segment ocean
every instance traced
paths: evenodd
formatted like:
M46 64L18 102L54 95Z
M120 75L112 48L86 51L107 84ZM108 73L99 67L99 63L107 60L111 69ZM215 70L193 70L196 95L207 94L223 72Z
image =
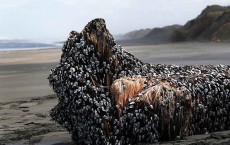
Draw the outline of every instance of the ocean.
M0 40L0 51L4 51L21 50L34 50L41 49L56 48L60 48L63 44L60 42L38 42L27 40Z

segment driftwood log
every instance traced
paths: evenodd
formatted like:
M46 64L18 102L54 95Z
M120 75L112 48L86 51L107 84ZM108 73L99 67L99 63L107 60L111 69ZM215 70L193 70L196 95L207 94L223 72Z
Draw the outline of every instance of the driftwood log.
M95 19L88 23L80 34L72 30L68 39L63 45L61 58L59 64L56 68L52 69L48 78L51 85L59 100L58 104L52 109L50 114L53 120L59 123L71 133L73 141L77 144L124 144L151 143L163 140L172 140L179 139L187 135L201 134L211 132L230 129L230 65L204 65L194 66L190 65L182 66L155 64L155 65L144 63L125 50L120 46L116 44L112 36L106 28L104 19Z

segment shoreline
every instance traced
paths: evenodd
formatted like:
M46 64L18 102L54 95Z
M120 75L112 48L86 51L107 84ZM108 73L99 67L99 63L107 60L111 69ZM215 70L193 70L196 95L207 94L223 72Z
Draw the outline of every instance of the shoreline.
M7 136L9 140L9 144L15 144L15 145L27 143L27 144L32 143L39 145L51 144L56 145L66 144L67 145L71 145L71 135L64 129L54 122L50 121L49 112L57 103L58 99L55 95L49 95L54 93L48 82L47 78L50 72L50 69L54 68L58 63L62 52L60 48L53 48L49 49L31 50L0 51L0 121L0 145L2 140ZM213 64L221 62L225 64L230 63L230 44L219 44L214 45L203 43L190 44L186 43L184 44L179 43L175 44L150 45L144 46L124 46L124 48L145 62L148 62L152 64L156 64L160 63L181 65L186 64L192 65L205 64L209 63ZM222 136L221 133L216 133L220 136L212 136L209 134L203 137L200 141L204 142L208 140L213 141L213 139L217 142L226 141L226 140L230 142L230 131L227 131L226 135ZM170 142L164 142L164 144L191 144L186 137L185 140L181 140ZM196 142L196 136L190 136L194 139L190 141ZM13 138L18 138L17 142L13 142ZM159 145L163 143L155 143Z
M47 79L51 68L55 67L58 63L61 53L61 49L46 49L42 50L34 50L18 51L0 52L0 94L1 102L5 102L9 100L15 100L26 99L37 96L45 96L53 93L51 88Z
M51 49L55 49L59 47L37 47L29 48L31 47L27 48L2 48L1 47L0 52L11 51L25 51L36 50L34 51L39 50Z
M32 64L37 63L58 62L58 57L60 57L61 53L61 49L59 48L49 48L47 49L40 49L24 50L20 50L4 51L0 51L0 65L20 64L26 64L30 63Z
M168 45L197 45L197 44L200 45L204 45L202 44L207 45L207 44L210 45L217 45L215 46L222 45L230 45L230 41L228 42L220 42L204 41L186 41L184 42L172 42L164 43L148 44L149 43L144 44L140 44L126 45L127 44L122 45L118 43L117 45L121 45L123 48L136 47L142 47L147 46L145 47L152 46L159 46L163 45L161 46ZM20 48L2 48L0 49L0 53L3 52L21 51L32 51L45 50L60 49L60 51L63 46L63 44L62 44L59 46L42 47L36 47Z

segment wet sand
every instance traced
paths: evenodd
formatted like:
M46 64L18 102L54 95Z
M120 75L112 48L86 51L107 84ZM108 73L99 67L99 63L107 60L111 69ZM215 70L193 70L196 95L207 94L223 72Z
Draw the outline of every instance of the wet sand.
M44 50L10 51L0 51L0 92L1 102L19 100L23 98L27 98L52 94L53 92L49 86L47 79L50 69L56 66L61 54L61 49L46 49L48 50Z
M64 129L57 124L53 122L49 116L49 112L57 103L57 97L49 86L47 78L49 74L50 69L56 66L60 57L61 53L61 49L48 49L46 50L38 50L16 51L1 51L0 54L0 120L0 145L5 144L15 145L28 144L41 144L45 145L60 144L58 143L69 145L67 144L72 144L70 134Z
M157 45L135 46L130 46L124 47L131 52L136 56L145 62L153 64L167 64L184 65L188 64L189 65L194 65L205 64L203 65L211 64L216 65L220 64L227 65L225 64L230 64L230 43L212 43L214 42L206 43L194 42L190 42L188 43L184 43L162 44Z
M47 78L49 74L50 69L57 65L61 54L61 49L49 49L45 50L8 51L0 51L0 130L0 145L5 144L35 144L42 145L53 144L57 145L66 144L71 144L71 135L58 125L50 120L49 112L57 103L57 98L52 90L49 86ZM139 46L124 46L124 48L145 62L153 63L161 63L182 65L189 64L197 65L200 64L230 64L230 43L223 44L217 43L199 43L195 42L193 43L168 44ZM221 142L230 141L230 130L221 135L221 133L196 136L189 137L185 138L185 141L167 142L167 144L173 144L171 143L182 144L189 143L208 140L212 142L214 140Z

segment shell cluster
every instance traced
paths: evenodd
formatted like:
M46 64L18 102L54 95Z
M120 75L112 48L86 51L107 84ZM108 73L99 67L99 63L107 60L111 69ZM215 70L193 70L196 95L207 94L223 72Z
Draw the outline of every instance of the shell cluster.
M52 69L48 78L51 85L59 100L58 104L52 109L50 114L53 120L59 123L71 133L73 141L77 144L124 144L151 143L163 140L173 140L182 138L183 136L217 131L230 129L230 65L220 65L216 66L210 65L191 66L193 65L182 66L155 64L155 65L144 63L125 50L120 46L116 44L112 36L106 28L104 19L95 19L88 23L80 34L72 30L68 39L64 44L59 65ZM150 83L145 82L144 88L127 101L124 105L121 112L119 114L119 108L111 91L111 85L118 79L125 77L132 77L139 75L147 79L152 78Z

